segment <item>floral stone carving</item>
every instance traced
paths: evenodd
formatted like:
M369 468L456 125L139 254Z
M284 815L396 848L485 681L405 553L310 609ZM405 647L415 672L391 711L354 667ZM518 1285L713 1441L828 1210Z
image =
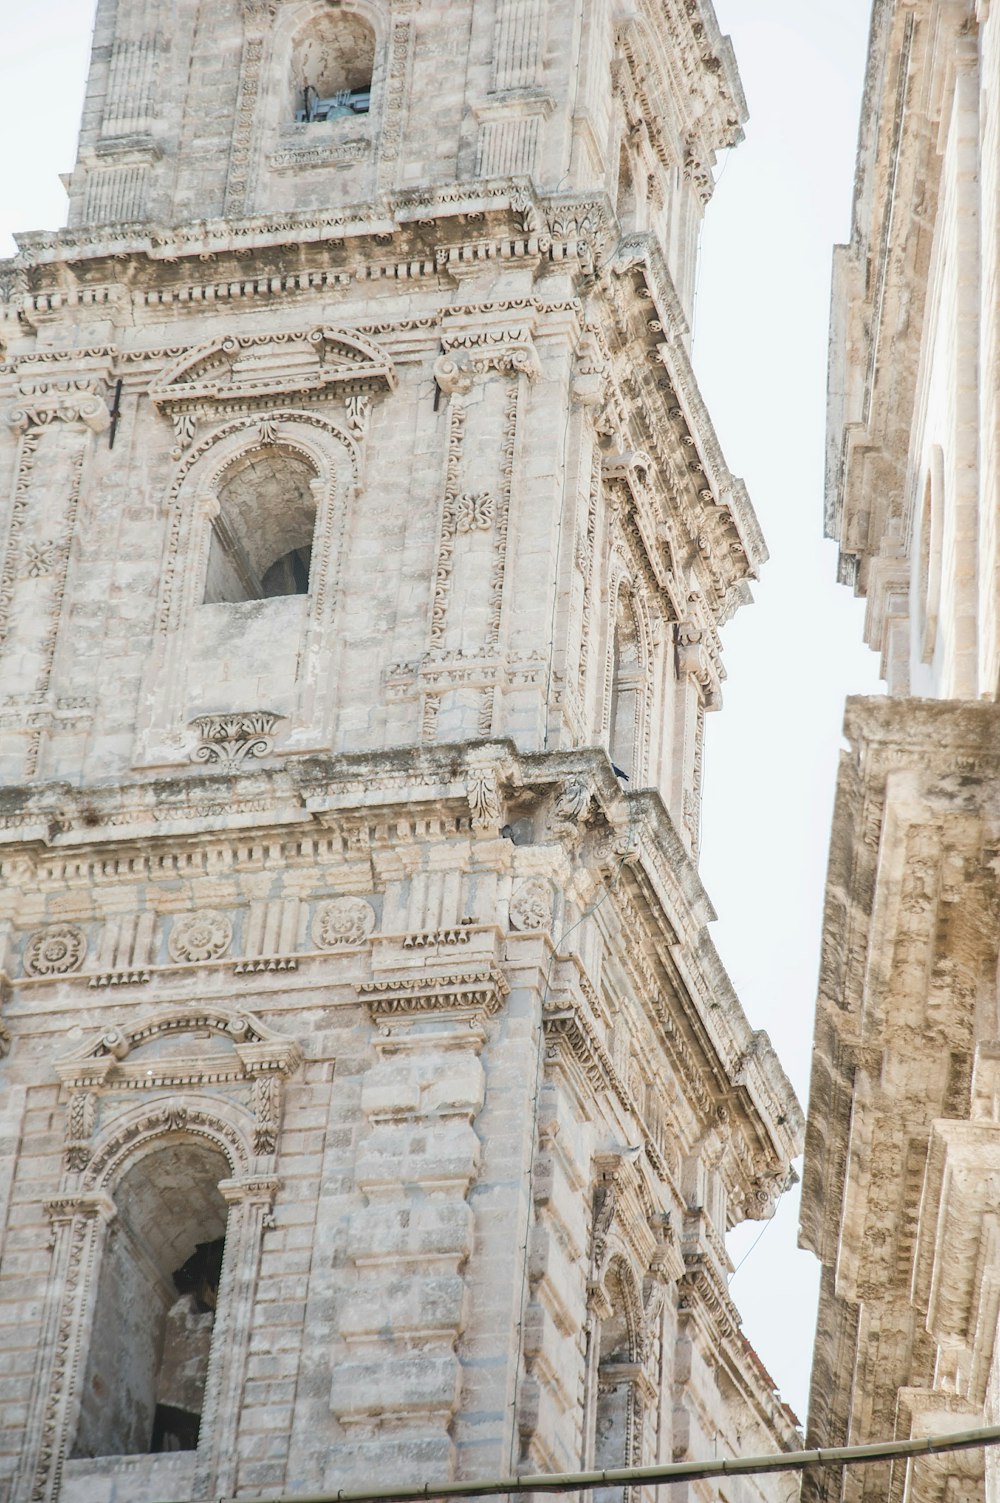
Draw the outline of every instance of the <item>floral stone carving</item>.
M311 930L312 939L317 948L327 950L362 944L375 929L375 914L371 905L363 899L346 897L329 900L318 905L312 919Z
M539 930L549 927L552 921L552 899L550 885L540 877L524 880L517 888L510 901L509 910L510 923L513 928L526 931Z
M465 493L457 497L455 515L457 531L463 533L480 530L489 530L493 524L497 507L496 497L487 492Z
M191 724L196 725L200 743L191 755L193 761L214 765L225 771L238 770L245 762L269 756L273 748L272 733L277 722L284 717L272 712L252 711L227 714L198 716Z
M64 924L52 926L31 935L26 946L24 956L24 971L27 976L50 976L67 974L79 970L86 954L87 944L83 931L74 925Z
M180 917L173 924L168 943L169 953L174 960L180 962L201 962L217 959L226 953L233 939L233 927L231 919L225 914L210 909Z

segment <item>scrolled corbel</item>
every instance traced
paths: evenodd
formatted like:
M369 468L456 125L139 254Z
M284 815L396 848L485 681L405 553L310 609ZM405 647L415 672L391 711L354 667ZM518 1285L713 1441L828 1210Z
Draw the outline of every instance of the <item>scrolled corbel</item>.
M471 390L474 379L474 372L465 364L449 354L444 354L436 358L433 369L433 375L438 387L448 395L465 395Z

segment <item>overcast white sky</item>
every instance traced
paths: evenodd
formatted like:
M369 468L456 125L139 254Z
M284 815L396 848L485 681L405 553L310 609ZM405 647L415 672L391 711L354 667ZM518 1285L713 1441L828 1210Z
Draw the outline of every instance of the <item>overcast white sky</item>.
M826 344L831 246L848 235L852 176L869 7L867 0L716 0L720 23L733 37L750 109L746 141L725 157L706 223L696 319L695 365L731 467L747 481L772 553L755 599L725 631L727 681L723 713L710 717L706 759L703 875L720 917L715 937L753 1024L768 1029L804 1103L807 1089L825 864L844 696L878 689L876 658L861 646L862 607L835 583L835 547L821 541ZM5 15L0 73L0 256L12 254L11 230L55 228L63 222L66 199L56 174L71 168L89 49L93 0L36 0ZM797 1200L790 1194L740 1269L732 1287L751 1339L799 1416L805 1417L818 1270L812 1256L796 1251ZM738 1262L761 1230L755 1223L734 1232L730 1246Z

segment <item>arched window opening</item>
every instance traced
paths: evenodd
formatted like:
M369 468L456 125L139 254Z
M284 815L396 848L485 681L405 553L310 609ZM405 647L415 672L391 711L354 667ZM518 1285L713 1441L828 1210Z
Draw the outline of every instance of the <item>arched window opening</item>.
M316 521L315 473L310 465L296 455L275 447L256 450L230 467L218 489L219 512L213 524L204 597L205 604L233 602L308 593L313 535Z
M336 12L319 17L299 35L293 50L294 117L298 123L310 123L366 114L370 111L375 45L373 31L358 17Z
M600 1322L594 1419L593 1465L596 1470L632 1465L636 1399L635 1384L639 1369L636 1357L636 1335L630 1314L625 1285L621 1274L613 1265L604 1279L611 1310ZM594 1496L602 1503L622 1503L626 1491L619 1487L599 1490Z
M196 1449L198 1439L218 1293L228 1208L217 1186L231 1171L222 1153L197 1143L185 1140L161 1147L132 1164L113 1193L118 1214L105 1251L99 1278L97 1308L86 1370L74 1456L93 1457Z
M638 627L632 603L624 591L619 591L614 631L611 694L609 713L609 750L614 766L632 782L637 778L638 731L643 677Z

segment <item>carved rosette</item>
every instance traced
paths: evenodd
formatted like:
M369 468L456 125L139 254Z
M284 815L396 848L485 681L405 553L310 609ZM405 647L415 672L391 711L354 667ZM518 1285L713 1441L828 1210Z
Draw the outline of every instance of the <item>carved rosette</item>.
M375 929L376 918L372 905L360 898L345 897L326 901L318 905L313 917L310 930L313 941L318 949L331 950L362 945Z
M551 889L549 883L541 878L530 878L520 883L514 892L509 905L510 926L520 931L539 931L551 927L553 914Z
M69 974L79 970L86 954L87 944L83 931L75 925L63 924L50 926L31 935L26 945L24 955L24 972L26 976L45 977Z
M218 959L224 955L231 945L233 937L233 925L229 916L211 909L182 916L174 921L168 943L169 953L174 960L181 963L199 963Z

